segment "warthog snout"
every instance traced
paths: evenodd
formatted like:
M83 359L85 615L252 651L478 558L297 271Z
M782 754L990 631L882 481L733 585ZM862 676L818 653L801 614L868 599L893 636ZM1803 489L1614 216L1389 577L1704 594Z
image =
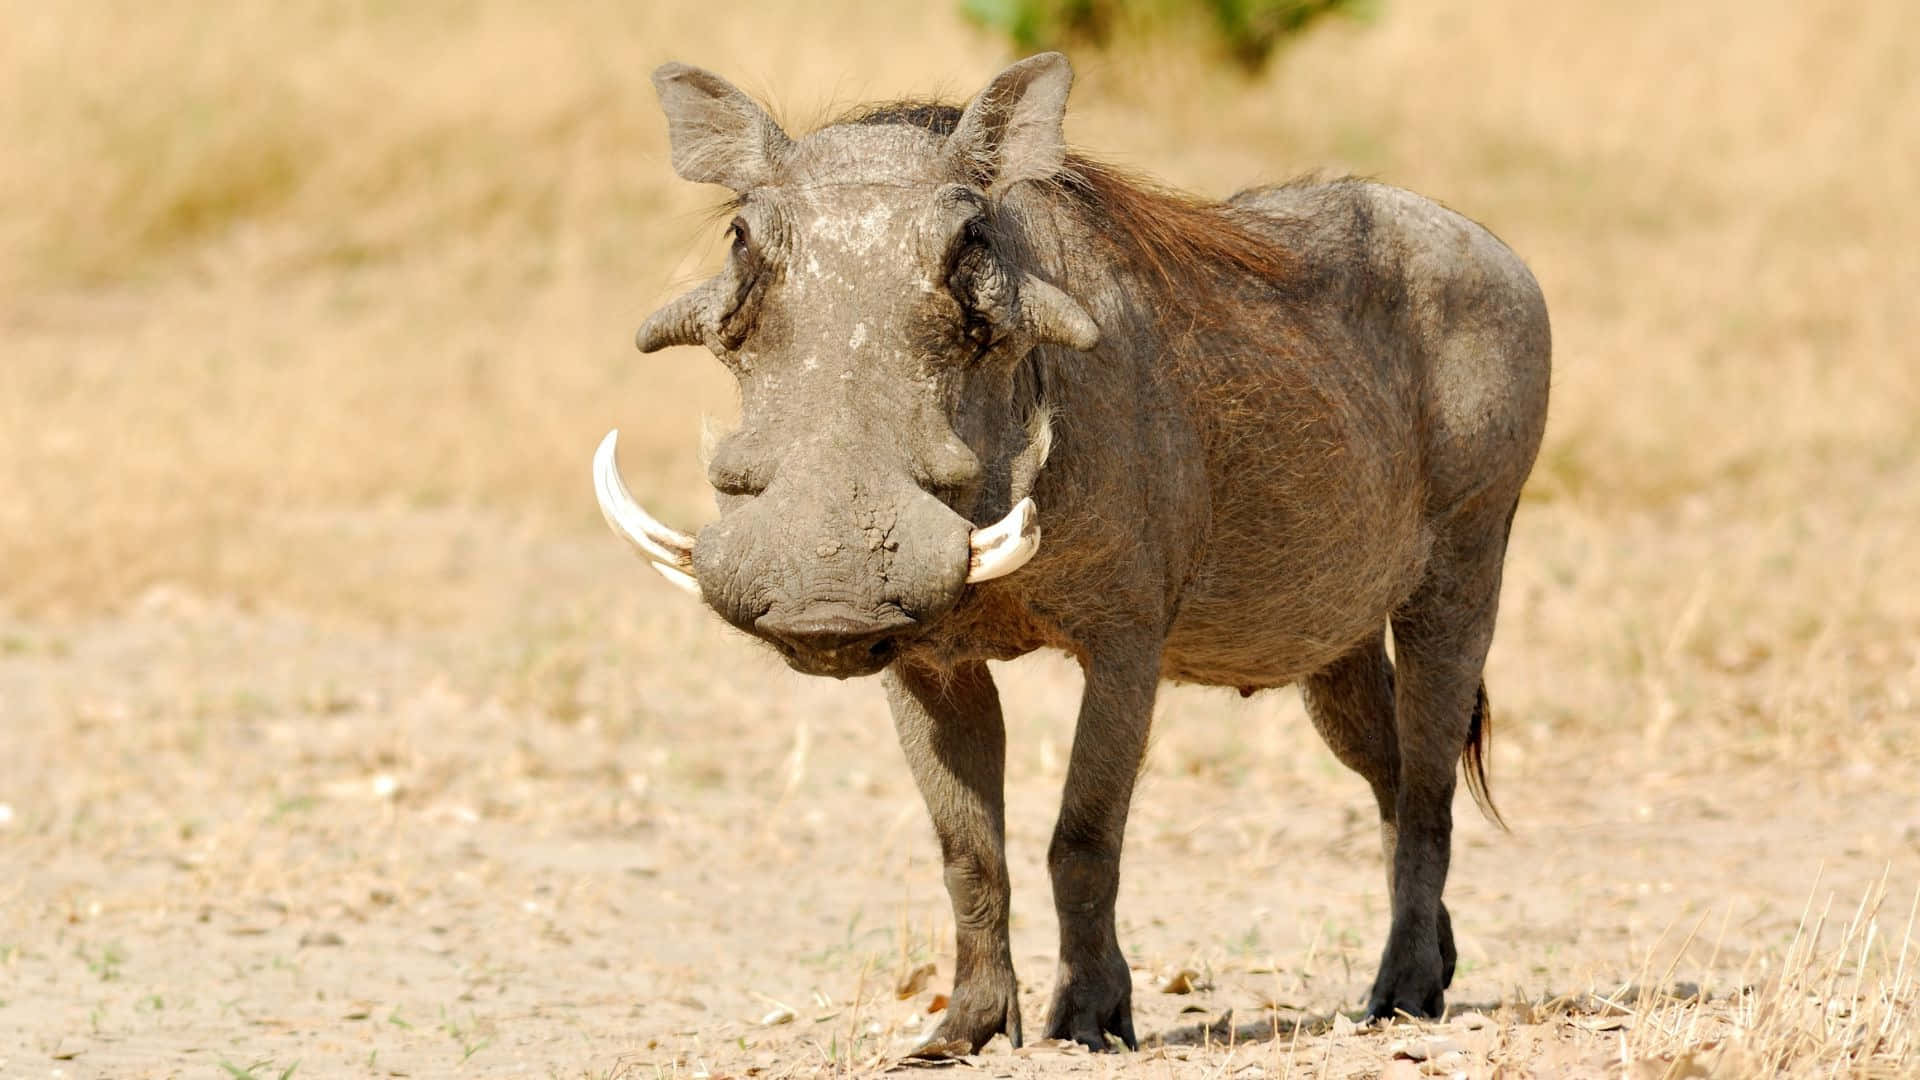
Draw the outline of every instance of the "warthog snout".
M777 480L758 496L739 501L699 533L692 565L705 601L734 625L772 644L791 666L804 673L848 677L871 674L885 667L905 643L956 605L966 586L970 569L970 523L936 498L906 480L868 471L860 481L834 485L819 483L818 475L863 475L851 469L794 469L795 480Z
M903 646L956 605L967 586L1011 574L1026 564L1040 547L1040 527L1032 498L1022 498L999 520L979 528L909 478L840 463L793 469L799 479L777 481L756 495L728 497L729 510L694 537L658 522L639 505L620 478L616 460L617 433L609 433L595 457L594 474L599 503L610 525L672 583L702 598L733 625L772 644L797 671L844 678L875 673L891 662ZM841 488L819 482L818 476L865 476Z

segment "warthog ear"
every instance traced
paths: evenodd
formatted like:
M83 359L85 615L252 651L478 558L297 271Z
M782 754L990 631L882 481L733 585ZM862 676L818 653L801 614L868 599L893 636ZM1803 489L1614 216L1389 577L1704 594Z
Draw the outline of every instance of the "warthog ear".
M969 103L946 144L947 157L972 180L995 195L1021 180L1051 178L1063 165L1066 153L1062 125L1073 70L1064 54L1050 51L1022 60L1005 69Z
M668 121L673 165L679 176L689 181L722 184L739 193L769 181L792 143L786 134L758 104L722 77L690 65L668 62L651 75Z

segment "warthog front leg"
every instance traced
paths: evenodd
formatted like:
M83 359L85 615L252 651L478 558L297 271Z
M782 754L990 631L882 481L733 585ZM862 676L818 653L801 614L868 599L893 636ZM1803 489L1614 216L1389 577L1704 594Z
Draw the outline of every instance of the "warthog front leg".
M1047 1037L1072 1039L1096 1050L1108 1049L1106 1035L1118 1036L1129 1048L1138 1048L1131 1017L1131 975L1117 941L1115 915L1123 837L1133 788L1144 754L1159 675L1158 638L1093 651L1083 663L1086 680L1060 812L1048 856L1061 937L1059 967L1046 1027Z
M901 745L928 807L941 846L945 879L955 916L957 957L954 986L944 1018L929 1042L965 1041L976 1052L998 1033L1005 1033L1016 1049L1022 1044L1021 1016L1008 936L1009 884L1004 855L1004 725L996 689L984 662L965 663L949 675L915 667L902 660L885 671L884 679Z

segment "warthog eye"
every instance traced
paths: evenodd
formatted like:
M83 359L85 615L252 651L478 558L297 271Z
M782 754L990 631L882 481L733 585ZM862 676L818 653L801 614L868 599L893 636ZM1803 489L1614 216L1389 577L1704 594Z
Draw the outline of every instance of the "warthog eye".
M973 359L977 360L990 349L996 336L993 316L1000 300L999 287L1001 277L991 251L986 223L983 218L976 217L968 222L957 236L948 261L947 283L950 292L961 307L963 314L962 335L973 350Z
M736 216L729 225L730 257L727 272L732 278L733 288L726 307L719 318L719 338L728 349L738 349L751 327L752 299L761 274L758 255L752 245L746 220Z
M978 261L989 253L989 236L984 218L976 216L968 221L956 235L950 246L946 262L949 284L957 289L961 287L964 275L971 269L977 269Z

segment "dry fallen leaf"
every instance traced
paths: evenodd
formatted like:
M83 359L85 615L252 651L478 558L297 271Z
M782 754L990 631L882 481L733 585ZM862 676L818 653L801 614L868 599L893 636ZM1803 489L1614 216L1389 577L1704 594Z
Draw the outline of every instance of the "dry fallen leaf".
M902 975L897 982L895 989L896 997L903 1000L911 997L925 989L937 969L936 965L930 961L918 965Z
M936 993L929 1002L925 1010L928 1015L945 1010L950 1002L949 996L941 993Z
M1182 968L1163 978L1160 987L1162 994L1183 995L1205 987L1200 972L1190 968Z
M963 1058L971 1053L972 1047L964 1040L954 1038L923 1043L909 1052L908 1057L923 1060L943 1060Z

